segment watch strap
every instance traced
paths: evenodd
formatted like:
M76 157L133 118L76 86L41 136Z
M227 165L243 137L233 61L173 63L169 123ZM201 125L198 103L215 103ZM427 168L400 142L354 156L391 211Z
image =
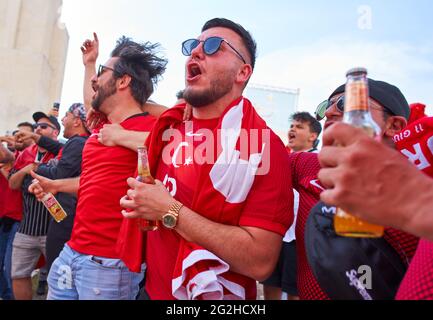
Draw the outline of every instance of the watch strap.
M174 201L170 206L168 210L168 214L169 213L173 214L177 219L180 211L183 206L183 204L182 203L178 201Z

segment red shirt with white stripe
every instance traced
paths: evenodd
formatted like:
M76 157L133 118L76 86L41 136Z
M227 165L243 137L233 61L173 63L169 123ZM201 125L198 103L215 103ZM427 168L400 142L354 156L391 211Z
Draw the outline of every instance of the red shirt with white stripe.
M287 152L278 137L272 131L271 136L271 166L268 174L256 177L252 187L245 201L238 225L261 228L284 235L291 220L290 209L292 205L292 199L288 196L291 191L290 174ZM182 133L182 141L178 141L171 146L174 150L170 155L172 162L167 164L160 160L157 170L156 178L162 181L173 196L187 207L191 205L197 186L200 163L195 162L201 158L196 156L200 149L199 145L203 147L201 138L194 139L190 144L188 138L201 136L197 131L202 128L213 129L218 125L219 119L203 120L193 119L194 130L189 132L184 123L174 127ZM147 257L146 261L148 266L146 277L146 290L152 299L175 299L172 295L172 279L179 248L180 236L174 231L162 227L155 231L148 233L146 253ZM246 299L256 299L256 281L251 279L246 288Z

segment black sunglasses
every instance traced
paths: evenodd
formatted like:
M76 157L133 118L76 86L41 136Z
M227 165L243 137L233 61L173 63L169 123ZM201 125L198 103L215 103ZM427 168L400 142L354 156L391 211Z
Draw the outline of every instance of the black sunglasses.
M229 47L233 50L244 63L247 64L246 61L240 53L226 40L220 37L210 37L205 40L191 39L186 40L182 44L182 53L186 56L190 56L195 48L198 47L201 42L203 42L203 50L206 55L213 55L220 49L222 41L223 42L227 43Z
M345 101L344 94L337 99L335 100L326 100L320 103L317 107L315 113L316 119L320 121L320 120L324 119L326 110L327 110L334 104L335 104L338 111L343 112L344 112L344 105Z
M115 71L114 68L113 68L103 65L100 64L98 68L97 76L98 78L102 75L106 68L107 69L113 71Z
M57 130L57 128L47 123L37 123L33 125L34 129L37 129L39 127L44 130L48 128L49 127L55 130Z

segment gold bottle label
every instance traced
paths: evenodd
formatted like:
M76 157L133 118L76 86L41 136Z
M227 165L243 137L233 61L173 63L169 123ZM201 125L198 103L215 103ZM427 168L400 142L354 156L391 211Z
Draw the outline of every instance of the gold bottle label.
M368 87L367 83L363 81L354 81L346 84L345 103L345 112L356 111L369 111L368 97L369 99Z
M60 204L55 197L51 194L49 194L43 201L44 206L45 206L55 220L56 222L60 222L66 218L67 216L66 212L64 210Z

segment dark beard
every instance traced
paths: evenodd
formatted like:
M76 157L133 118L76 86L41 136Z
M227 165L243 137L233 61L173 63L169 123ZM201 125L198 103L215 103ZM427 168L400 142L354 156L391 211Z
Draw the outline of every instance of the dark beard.
M91 104L93 109L100 112L100 108L104 101L109 97L116 93L115 79L110 79L108 83L104 86L99 88L97 92L98 92L95 98L92 102Z
M188 87L184 90L183 97L187 103L196 108L204 107L213 103L218 100L229 92L230 92L233 87L233 83L232 79L227 75L224 79L220 79L212 80L209 88L202 91L195 91Z

